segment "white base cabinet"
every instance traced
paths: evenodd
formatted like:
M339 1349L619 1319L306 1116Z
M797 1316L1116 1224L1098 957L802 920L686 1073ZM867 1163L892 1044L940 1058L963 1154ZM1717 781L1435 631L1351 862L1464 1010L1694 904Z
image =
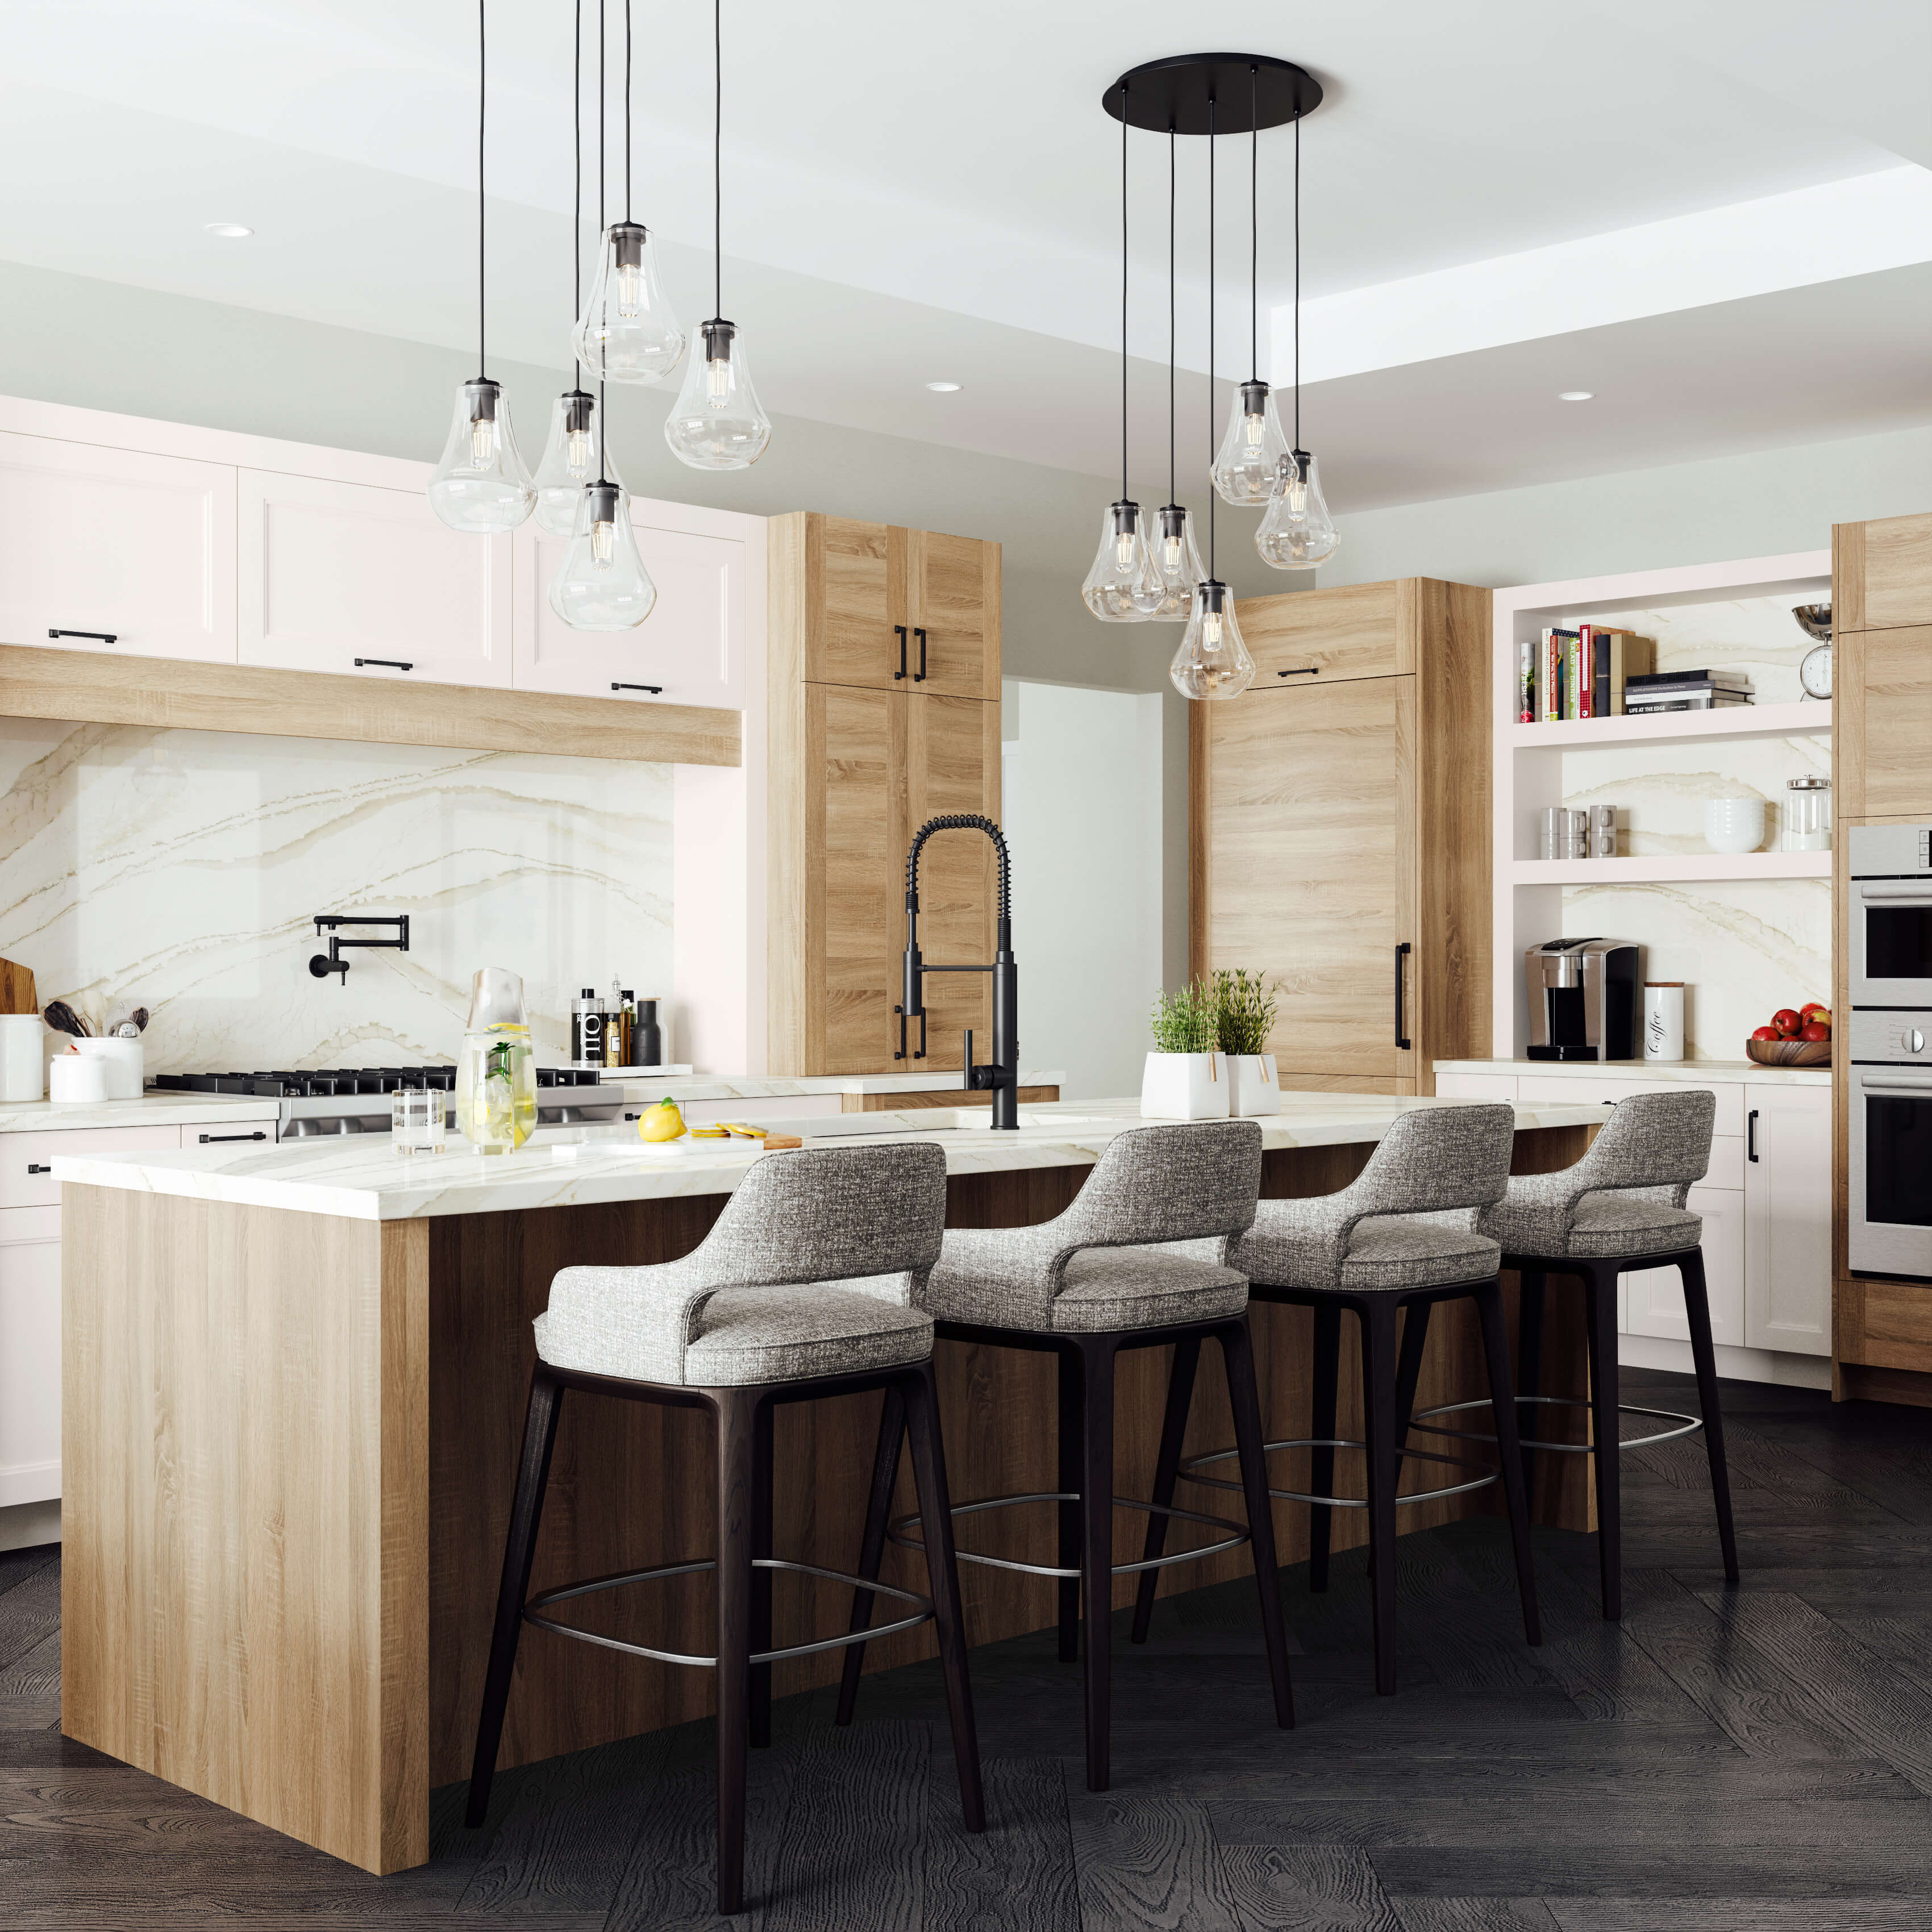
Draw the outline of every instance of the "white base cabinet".
M1699 1186L1690 1190L1686 1205L1703 1218L1702 1245L1714 1342L1730 1346L1744 1346L1747 1340L1745 1295L1746 1199L1741 1190ZM1627 1272L1620 1280L1620 1329L1624 1333L1689 1342L1690 1334L1679 1272L1672 1268Z

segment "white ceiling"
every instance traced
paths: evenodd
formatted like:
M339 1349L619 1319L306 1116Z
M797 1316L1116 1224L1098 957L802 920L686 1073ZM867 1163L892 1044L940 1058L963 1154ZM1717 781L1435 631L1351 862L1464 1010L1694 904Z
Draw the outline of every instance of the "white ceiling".
M725 10L724 295L772 409L1092 472L1118 462L1119 135L1098 100L1121 68L1189 46L1249 46L1301 61L1328 91L1304 132L1304 413L1339 507L1402 500L1932 420L1925 336L1932 233L1932 11L1919 0L1802 8L1793 0L1619 0L1613 4L1362 0L1291 23L1276 4L1197 4L1177 42L1172 4L994 0L960 7L733 0ZM475 7L467 0L0 1L0 257L453 346L474 340ZM490 346L502 356L562 366L570 304L571 0L491 0ZM637 6L634 211L660 235L671 292L687 323L710 313L710 9ZM1166 143L1140 134L1131 143L1134 350L1166 354ZM1205 410L1205 143L1180 144L1180 392L1198 456ZM1260 141L1261 363L1286 374L1290 135ZM1220 152L1220 373L1247 374L1248 142ZM1135 365L1136 476L1163 468L1165 368ZM622 0L610 0L613 160L619 160ZM202 232L215 219L248 223L253 239L224 244ZM1590 406L1556 404L1556 387L1594 388ZM922 387L940 376L966 386L947 398Z

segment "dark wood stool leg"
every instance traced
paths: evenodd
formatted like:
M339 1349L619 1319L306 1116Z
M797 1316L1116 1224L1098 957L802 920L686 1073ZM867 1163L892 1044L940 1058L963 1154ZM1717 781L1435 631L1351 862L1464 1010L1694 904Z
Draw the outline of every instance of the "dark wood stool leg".
M1294 1720L1289 1662L1280 1594L1279 1569L1250 1328L1246 1315L1219 1330L1250 1526L1262 1619L1277 1723L1283 1728L1292 1728Z
M533 1373L527 1403L524 1440L517 1472L465 1822L473 1830L484 1821L509 1691L563 1393L538 1363Z
M750 1580L749 1645L754 1654L772 1648L773 1576L770 1569L758 1567L757 1560L772 1556L773 1409L768 1403L758 1409L754 1450L754 1475L752 1528L753 1565ZM769 1748L771 1741L771 1664L752 1664L749 1674L749 1742L753 1748Z
M1395 1428L1398 1472L1404 1452L1414 1408L1429 1328L1432 1304L1420 1300L1407 1306L1403 1322L1396 1387Z
M1687 1312L1725 1574L1729 1583L1738 1583L1739 1574L1702 1248L1686 1254L1678 1264Z
M1151 1500L1162 1507L1172 1504L1201 1347L1198 1338L1190 1335L1176 1343L1166 1400L1166 1405ZM1130 1640L1137 1644L1145 1642L1156 1598L1159 1571L1149 1569L1139 1573ZM1143 1561L1152 1561L1164 1554L1168 1518L1158 1510L1149 1513L1143 1550Z
M1620 1453L1616 1270L1591 1268L1584 1270L1591 1390L1602 1614L1606 1621L1621 1621Z
M1112 1528L1114 1344L1110 1336L1082 1338L1083 1367L1081 1584L1082 1594L1087 1782L1089 1790L1106 1791L1110 1781L1110 1702Z
M1313 1310L1312 1436L1320 1443L1336 1436L1341 1308L1333 1301L1318 1302ZM1324 1592L1328 1586L1332 1510L1326 1505L1310 1504L1310 1589ZM1335 1455L1332 1448L1316 1447L1311 1450L1310 1493L1317 1495L1334 1495Z
M1486 1357L1498 1450L1512 1538L1526 1642L1534 1646L1541 1642L1528 1511L1528 1490L1516 1424L1516 1410L1499 1281L1480 1284L1474 1294Z
M1058 1489L1063 1495L1078 1496L1082 1489L1082 1419L1084 1396L1082 1358L1076 1345L1070 1342L1058 1351ZM1082 1589L1078 1576L1068 1576L1058 1581L1058 1658L1064 1664L1078 1660ZM1082 1562L1082 1504L1077 1501L1058 1505L1058 1568L1077 1572Z
M1539 1395L1546 1276L1542 1273L1525 1270L1520 1273L1518 1393L1532 1398ZM1525 1488L1533 1499L1535 1466L1534 1444L1539 1438L1540 1404L1529 1400L1520 1405L1519 1432L1522 1442Z
M749 1714L749 1666L753 1544L760 1394L754 1390L716 1391L716 1718L717 1909L720 1914L734 1914L743 1907L743 1862Z
M884 1397L862 1551L854 1574L876 1580L881 1568L905 1426L905 1402L898 1386L888 1386ZM866 1646L859 1642L846 1647L835 1721L840 1726L849 1725L853 1719ZM850 1630L855 1632L869 1628L874 1601L873 1592L855 1592Z
M1396 1307L1391 1297L1370 1299L1360 1307L1363 1348L1363 1383L1367 1452L1367 1485L1376 1680L1378 1694L1394 1695L1396 1687L1395 1500L1398 1472L1396 1453Z
M964 1821L969 1832L983 1832L987 1823L968 1670L964 1615L959 1590L950 1498L932 1368L929 1360L904 1378L904 1406L926 1551L926 1560Z

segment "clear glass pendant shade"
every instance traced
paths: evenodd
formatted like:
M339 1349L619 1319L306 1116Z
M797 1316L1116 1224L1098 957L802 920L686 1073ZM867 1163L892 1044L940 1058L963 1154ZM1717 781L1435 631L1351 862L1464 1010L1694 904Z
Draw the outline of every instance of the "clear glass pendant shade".
M534 514L539 525L550 534L568 538L574 536L584 488L601 476L610 482L622 482L603 446L602 424L595 398L579 389L560 396L553 406L549 436L533 482L538 496Z
M1171 680L1180 694L1192 700L1237 698L1250 686L1256 668L1240 636L1233 598L1223 584L1210 579L1196 586L1187 627L1170 669Z
M1208 578L1195 541L1191 514L1186 507L1170 503L1159 512L1159 532L1152 546L1156 565L1164 585L1162 601L1148 614L1156 621L1184 621L1192 611L1195 587Z
M1334 556L1341 538L1322 496L1316 459L1306 452L1294 452L1282 457L1275 490L1256 536L1256 548L1263 560L1274 568L1286 569L1312 568Z
M640 224L614 224L604 234L589 298L573 334L577 359L592 373L612 382L655 383L674 369L685 348L686 337L676 320L659 277L650 234Z
M452 428L442 455L432 474L426 493L436 513L447 526L460 532L488 534L514 528L528 518L535 502L536 490L515 445L507 400L495 380L478 377L461 385L455 400Z
M755 394L741 338L734 323L715 318L701 325L702 353L693 355L676 404L664 424L664 436L673 453L688 466L707 471L748 468L763 453L770 439L771 424Z
M1166 589L1148 546L1137 503L1124 500L1112 504L1106 514L1096 555L1082 586L1082 599L1095 616L1111 622L1145 622L1163 601Z
M604 478L583 490L572 541L548 592L552 610L568 626L582 630L614 631L636 628L650 616L658 594L636 545L627 490Z
M1267 501L1275 484L1280 460L1288 452L1288 443L1280 424L1272 391L1268 383L1252 380L1240 386L1226 432L1212 471L1214 485L1223 501L1234 505L1258 506Z

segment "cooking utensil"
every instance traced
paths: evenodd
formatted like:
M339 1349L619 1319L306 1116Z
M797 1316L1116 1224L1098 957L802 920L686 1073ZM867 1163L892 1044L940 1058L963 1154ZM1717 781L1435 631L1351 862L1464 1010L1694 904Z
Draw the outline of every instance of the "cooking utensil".
M41 1015L46 1025L54 1030L76 1038L92 1037L89 1027L64 1000L57 999L48 1004Z
M142 1006L134 1010L130 1017L132 1023L139 1032L144 1032L148 1024L150 1016L148 1010Z

